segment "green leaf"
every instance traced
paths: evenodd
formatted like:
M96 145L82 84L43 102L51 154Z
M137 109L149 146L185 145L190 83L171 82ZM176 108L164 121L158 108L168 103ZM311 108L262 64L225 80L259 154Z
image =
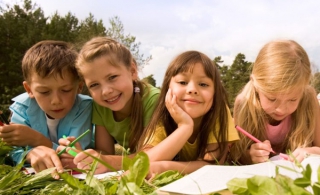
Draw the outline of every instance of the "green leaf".
M128 182L124 184L126 185L124 186L119 185L121 186L118 189L117 194L126 195L145 195L145 194L141 188L140 190L140 187L135 184L137 183L132 182Z
M88 185L97 191L99 194L104 195L105 195L105 189L103 185L98 179L93 176L95 175L93 175L98 163L97 161L94 161L92 165L91 170L87 176L85 180L87 184Z
M315 182L317 183L314 183L313 187L312 185L313 194L316 195L320 195L320 183L319 182Z
M272 195L281 194L281 191L283 190L279 190L279 188L277 184L274 179L271 178L266 176L260 176L256 175L258 176L253 176L253 177L248 179L247 182L248 189L251 194L254 195L268 194Z
M149 159L147 154L143 152L138 152L133 159L130 159L127 157L124 158L125 163L124 163L126 167L129 171L129 173L124 176L123 177L127 179L128 182L132 182L136 183L136 185L140 187L142 184L149 171Z
M308 191L301 187L295 185L293 180L290 178L286 176L278 174L277 176L276 174L275 180L279 185L279 190L283 190L281 192L281 194L287 194L289 195L294 194L305 195L309 195L310 193Z
M302 178L298 178L294 180L294 184L296 185L304 188L310 185L311 185L311 184L310 180L304 177Z
M151 182L154 186L161 187L172 182L177 180L183 177L178 171L170 170L169 170L162 173L158 174L153 178Z
M85 190L89 187L87 186L82 182L80 181L79 180L68 173L64 172L59 174L62 180L63 179L71 188L76 189Z
M248 195L249 195L249 193L247 185L247 180L249 179L245 178L235 178L231 180L227 183L228 190L232 192L233 194Z
M311 182L311 178L312 170L310 164L307 164L305 170L302 171L302 173L306 179L310 180Z

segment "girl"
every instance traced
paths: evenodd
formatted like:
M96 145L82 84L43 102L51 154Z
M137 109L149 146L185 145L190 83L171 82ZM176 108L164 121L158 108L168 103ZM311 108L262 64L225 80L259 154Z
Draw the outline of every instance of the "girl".
M151 162L151 173L160 173L169 170L176 170L185 174L190 173L207 164L216 163L223 163L226 157L228 143L238 139L238 135L235 129L228 106L226 93L222 85L218 70L214 63L205 55L197 51L188 51L181 54L174 59L169 66L166 72L157 107L144 135L139 143L139 147L147 153ZM171 161L174 157L176 161Z
M115 142L121 145L126 149L130 148L130 152L135 152L136 146L145 127L148 123L154 110L155 104L159 95L159 89L139 81L136 64L129 50L123 45L108 37L96 37L85 43L80 52L76 65L80 74L81 74L94 101L92 121L96 126L95 131L95 150L85 150L93 156L100 156L100 158L108 163L115 169L121 169L122 161L122 156L115 156ZM84 153L80 153L75 157L73 161L79 169L88 169L87 165L94 160ZM98 173L109 171L105 166L99 165L95 172ZM64 146L70 142L62 143ZM62 142L68 140L61 140Z
M273 150L277 153L291 150L293 155L298 161L302 161L305 156L310 153L320 154L320 149L315 146L320 146L320 134L319 105L316 98L315 90L309 85L311 76L311 70L308 56L304 49L297 43L291 40L281 40L269 42L261 49L253 66L252 73L249 81L241 92L237 97L235 103L234 115L235 123L243 128L264 143L254 143L249 139L241 134L240 141L234 145L231 151L232 158L237 162L243 164L259 163L267 160L273 154L269 152Z

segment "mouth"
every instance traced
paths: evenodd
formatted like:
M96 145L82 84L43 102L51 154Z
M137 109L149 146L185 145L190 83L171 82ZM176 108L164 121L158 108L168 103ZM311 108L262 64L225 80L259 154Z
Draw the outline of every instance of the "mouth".
M108 103L114 103L115 102L120 98L121 94L118 95L109 99L104 100Z
M200 101L193 99L184 99L183 101L187 103L195 104L202 103Z
M52 110L53 112L58 113L64 110L62 109L55 109L57 110Z

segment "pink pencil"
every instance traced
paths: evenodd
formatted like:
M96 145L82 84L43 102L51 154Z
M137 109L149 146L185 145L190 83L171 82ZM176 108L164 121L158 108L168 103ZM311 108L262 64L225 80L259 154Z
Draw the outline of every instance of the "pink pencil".
M240 127L241 126L235 125L235 128L243 134L252 140L257 143L261 143L262 142L255 137ZM280 156L286 160L288 160L288 156L286 154L280 153L279 154ZM274 152L271 148L271 152L275 154L277 153L275 152Z

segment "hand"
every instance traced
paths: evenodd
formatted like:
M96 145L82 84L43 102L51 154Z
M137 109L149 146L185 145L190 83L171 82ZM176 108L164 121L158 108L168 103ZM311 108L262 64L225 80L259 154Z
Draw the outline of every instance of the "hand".
M289 160L291 161L295 161L295 160L299 162L302 162L308 155L313 154L319 154L319 148L317 147L308 147L304 148L299 148L295 149L292 153L292 157L290 154L289 156Z
M171 89L169 89L166 95L165 101L166 107L174 120L177 124L178 126L186 124L184 125L187 125L193 127L193 120L190 116L190 115L185 112L177 103L176 100L176 96L173 94Z
M56 167L56 170L60 173L62 173L64 169L63 168L59 158L54 150L50 148L43 146L39 146L34 148L27 154L26 158L27 162L30 162L31 166L36 170L34 171L39 172L41 171L49 168ZM59 175L55 171L53 174L53 175L55 179L59 179Z
M0 138L9 145L14 146L26 146L28 145L33 147L37 147L39 142L39 140L44 140L42 139L49 140L39 132L25 125L11 123L10 125L1 126L0 129Z
M91 157L92 155L93 156L102 160L108 162L108 156L106 155L102 155L98 152L92 149L88 149L82 152L78 150L70 148L68 148L67 151L68 151L71 149L77 152L78 153L74 159L73 161L76 166L77 164L77 168L79 169L86 170L90 170L91 168L91 166L94 161L95 160ZM108 168L100 163L98 163L96 168L95 173L96 174L102 173L110 171ZM86 153L90 154L91 156L88 155Z
M260 143L256 143L252 144L250 148L249 153L251 157L252 162L255 163L259 163L264 162L269 159L270 151L271 153L272 149L271 146L270 141L266 140L265 141Z
M78 167L74 164L73 159L74 161L74 156L70 155L67 151L60 155L60 159L63 166L63 167L72 169ZM56 150L57 154L58 153L68 146L70 143L76 139L76 138L72 136L70 137L58 139L60 140L58 141L60 145ZM73 146L79 150L83 150L81 148L81 144L78 142Z
M150 181L158 174L162 173L163 172L168 170L165 170L164 165L165 162L164 161L160 162L162 161L153 161L155 162L150 162L149 171L149 172L146 177L146 179Z

